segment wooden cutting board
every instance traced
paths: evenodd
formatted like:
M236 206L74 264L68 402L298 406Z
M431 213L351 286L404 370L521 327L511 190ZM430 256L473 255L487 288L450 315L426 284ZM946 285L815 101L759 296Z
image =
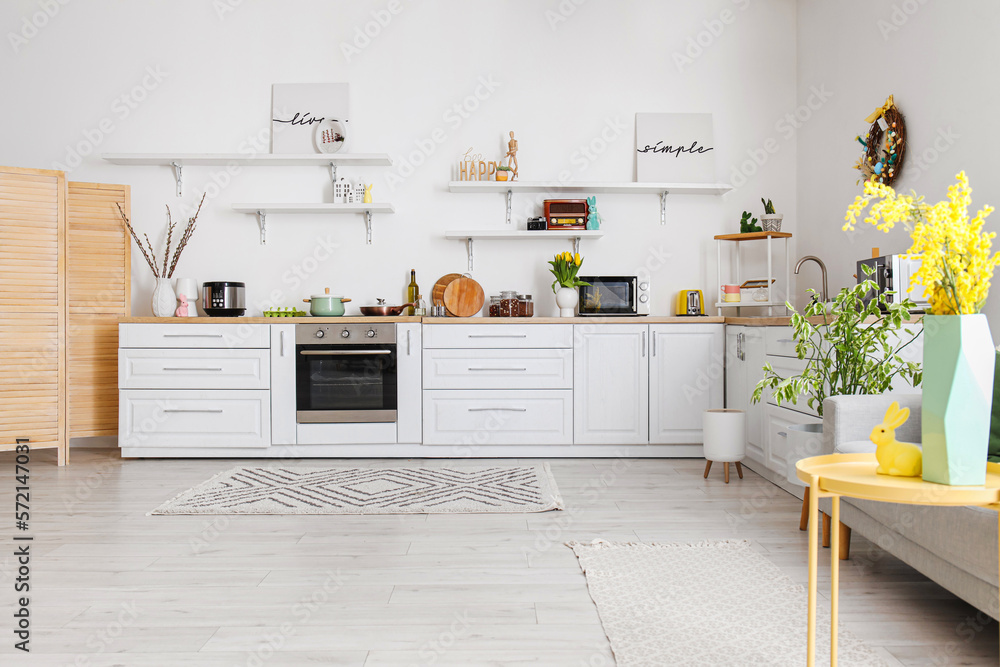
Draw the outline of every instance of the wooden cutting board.
M445 307L450 315L458 317L471 317L479 313L485 302L484 290L477 281L468 277L459 277L448 284L445 290L443 298Z
M445 306L444 299L445 290L450 283L462 277L462 274L454 273L450 273L441 277L435 284L432 290L431 301L432 305L439 306Z

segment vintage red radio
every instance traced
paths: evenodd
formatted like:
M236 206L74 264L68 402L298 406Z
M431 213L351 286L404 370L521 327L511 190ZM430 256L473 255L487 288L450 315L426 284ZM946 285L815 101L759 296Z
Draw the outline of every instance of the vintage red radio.
M547 227L550 231L554 229L585 230L588 213L588 205L586 199L557 199L544 201L544 214L547 221Z

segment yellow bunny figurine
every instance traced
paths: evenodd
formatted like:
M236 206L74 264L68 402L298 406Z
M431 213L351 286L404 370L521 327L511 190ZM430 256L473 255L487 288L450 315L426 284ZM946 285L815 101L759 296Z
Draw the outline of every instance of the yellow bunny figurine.
M372 184L364 186L363 203L373 203L372 192L373 183Z
M874 427L869 439L877 446L876 457L879 464L876 473L893 476L912 477L920 476L922 472L922 451L917 445L897 441L895 437L895 429L903 425L908 419L910 412L909 408L900 409L898 402L893 402L888 409L882 423Z

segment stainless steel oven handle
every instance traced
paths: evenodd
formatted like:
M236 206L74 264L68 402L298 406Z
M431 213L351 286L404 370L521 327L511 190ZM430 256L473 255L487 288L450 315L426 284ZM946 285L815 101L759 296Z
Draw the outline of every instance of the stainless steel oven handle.
M381 355L392 355L392 350L344 350L340 351L334 350L302 350L298 353L305 356L358 356Z
M468 412L479 412L483 411L487 412L498 411L525 412L527 411L527 408L493 407L495 408L468 408Z

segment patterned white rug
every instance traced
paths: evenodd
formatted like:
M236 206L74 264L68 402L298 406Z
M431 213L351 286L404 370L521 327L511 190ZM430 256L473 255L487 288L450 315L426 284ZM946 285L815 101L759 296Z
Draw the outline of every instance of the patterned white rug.
M563 503L548 464L522 466L385 468L235 467L177 496L149 513L155 515L184 514L393 514L426 513L531 513L562 509Z
M806 664L807 592L782 573L773 563L751 549L748 541L732 541L691 544L624 544L596 540L590 544L568 543L578 558L619 667L661 667L666 665L800 667ZM885 667L884 662L853 634L841 627L838 637L838 664L842 667ZM829 604L821 597L818 603L816 665L829 664Z

